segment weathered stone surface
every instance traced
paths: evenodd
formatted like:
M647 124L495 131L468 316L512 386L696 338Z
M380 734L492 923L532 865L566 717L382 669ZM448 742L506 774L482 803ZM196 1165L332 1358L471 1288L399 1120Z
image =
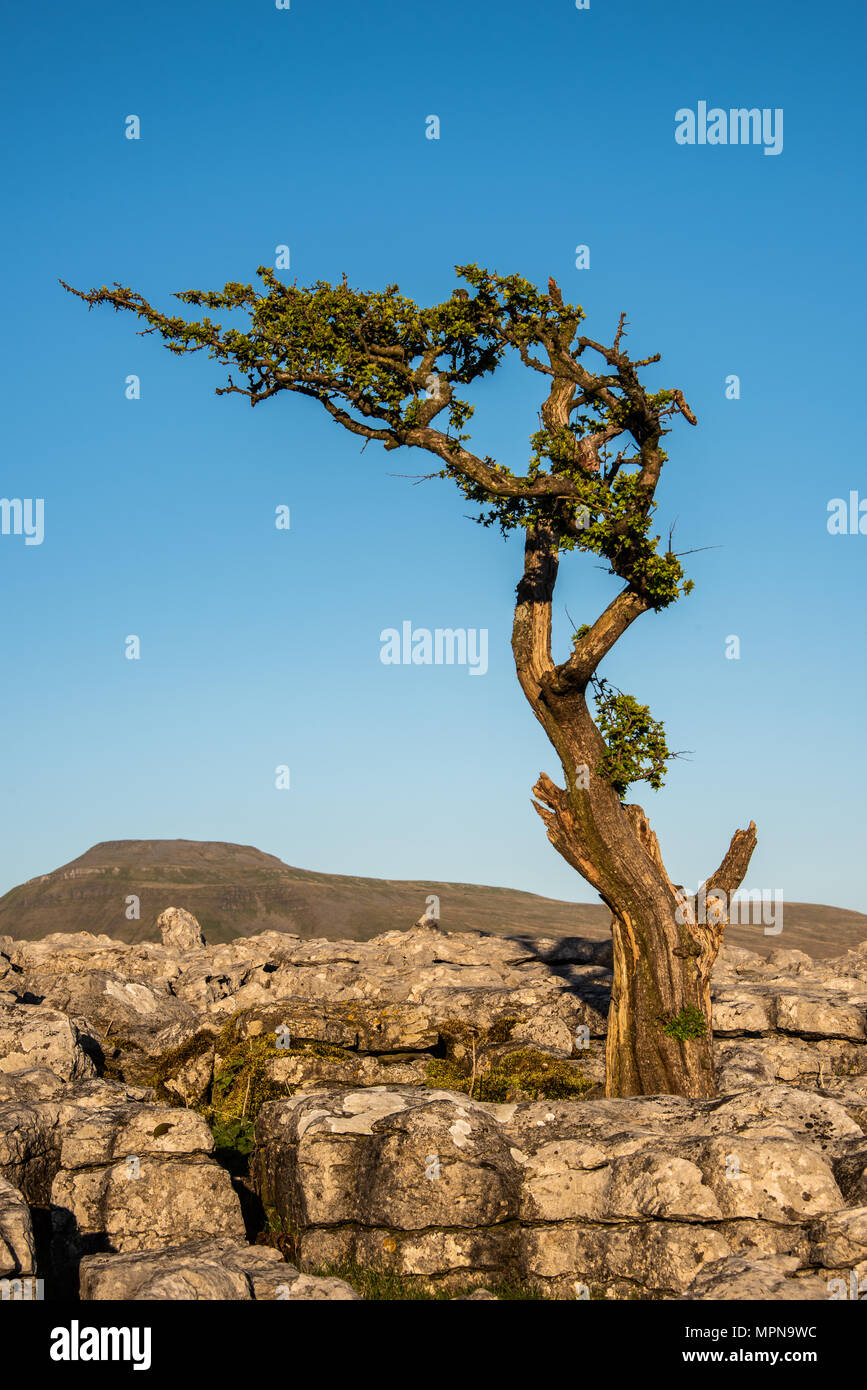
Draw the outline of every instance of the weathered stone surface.
M130 1155L161 1157L169 1155L212 1154L214 1146L212 1134L202 1117L190 1110L145 1104L118 1104L97 1109L92 1113L67 1122L61 1138L61 1166L67 1169L89 1169L98 1164L111 1164Z
M32 1274L35 1270L35 1253L32 1226L29 1207L22 1193L10 1183L0 1178L0 1278Z
M563 1058L577 1054L576 1034L579 1027L586 1026L592 1036L605 1036L605 1020L600 1011L558 986L520 987L508 991L500 989L468 990L461 988L437 988L424 991L424 1004L440 1022L440 1032L447 1037L455 1033L454 1022L477 1029L483 1035L506 1020L510 1024L510 1040L552 1051Z
M125 1161L97 1170L59 1171L52 1186L52 1259L58 1272L73 1272L81 1255L97 1250L136 1250L158 1247L181 1239L227 1234L241 1241L245 1235L239 1204L226 1171L207 1159L173 1162L144 1158L134 1172Z
M719 1220L723 1214L710 1188L705 1185L701 1170L693 1163L673 1155L651 1151L607 1157L604 1150L573 1139L544 1145L529 1156L522 1155L524 1182L521 1214L524 1219L544 1221L580 1219L610 1221L660 1217L676 1220ZM512 1150L517 1159L520 1151Z
M272 1080L302 1090L319 1090L325 1085L349 1087L369 1087L383 1085L423 1085L430 1060L424 1056L403 1058L400 1054L390 1056L387 1060L377 1056L348 1053L344 1056L330 1057L300 1052L289 1052L284 1056L275 1058L267 1062L267 1073Z
M163 945L181 951L195 950L206 944L199 924L195 917L184 909L169 907L162 912L157 920L157 928L160 932Z
M483 1108L450 1093L402 1087L387 1089L379 1087L358 1091L337 1091L267 1103L259 1114L254 1168L264 1202L295 1227L347 1223L413 1231L433 1226L488 1226L517 1216L520 1174L504 1134Z
M26 990L29 997L70 1017L82 1021L82 1031L103 1039L120 1036L149 1051L155 1039L159 1048L166 1030L179 1025L188 1033L195 1030L199 1016L194 1008L169 994L165 987L156 987L137 981L126 981L120 975L110 972L94 971L89 973L26 975L20 988Z
M829 1165L816 1150L801 1142L768 1136L754 1137L736 1133L725 1138L701 1142L695 1152L695 1159L724 1216L759 1218L770 1222L799 1224L809 1218L834 1211L843 1205L843 1198Z
M10 1101L0 1105L0 1174L20 1189L32 1205L47 1207L50 1201L51 1184L60 1165L61 1138L67 1127L82 1117L108 1106L147 1101L150 1095L146 1090L119 1083L96 1079L74 1083L64 1083L44 1070L6 1074L2 1079L4 1091Z
M262 1246L250 1246L227 1238L186 1242L161 1249L120 1254L87 1256L81 1261L80 1278L81 1299L89 1301L116 1300L151 1301L166 1299L215 1300L358 1301L359 1295L342 1280L301 1274L295 1266L286 1263L278 1251Z
M35 1005L0 1005L0 1072L13 1072L45 1066L63 1080L74 1080L96 1075L96 1066L84 1046L82 1035L73 1021L60 1011Z
M28 1200L33 1203L46 1204L59 1157L59 1144L52 1132L52 1127L43 1121L38 1109L32 1106L13 1102L0 1105L0 1176L26 1194Z
M721 1037L763 1033L772 1027L771 1003L767 997L742 989L722 989L716 988L712 995L714 1033Z
M38 940L11 942L8 954L12 964L26 975L32 973L88 973L93 970L114 970L118 965L130 959L131 948L107 935L95 935L88 933L54 933Z
M846 1206L831 1164L841 1154L851 1156L864 1137L842 1107L824 1097L766 1084L720 1102L662 1096L613 1101L559 1101L491 1106L429 1089L387 1088L354 1092L335 1090L266 1104L259 1117L254 1171L264 1201L298 1232L302 1262L313 1265L353 1260L407 1275L438 1280L513 1270L565 1292L569 1280L649 1289L657 1296L674 1296L690 1285L698 1264L740 1253L753 1258L799 1250L802 1262L808 1260L810 1224Z
M799 1265L797 1258L777 1255L756 1259L733 1256L703 1265L683 1297L692 1300L753 1300L796 1301L827 1299L829 1295L826 1281L816 1277L794 1277Z
M756 1047L742 1044L717 1045L715 1077L718 1089L721 1094L729 1094L756 1084L768 1084L776 1079L774 1062Z
M721 1040L716 1043L717 1083L721 1094L761 1082L783 1081L822 1088L830 1083L837 1084L863 1073L867 1065L867 1048L840 1039L816 1039L809 1041L801 1038L773 1035L766 1037L752 1037L734 1040Z
M314 1276L299 1272L291 1265L283 1266L273 1298L289 1301L361 1301L360 1297L350 1285L339 1278Z
M239 1201L227 1172L212 1160L213 1138L204 1120L193 1112L143 1104L104 1108L68 1123L61 1138L60 1165L51 1187L52 1256L58 1270L73 1277L81 1256L105 1249L126 1252L176 1244L179 1240L223 1236L243 1241L245 1233Z
M824 1152L832 1151L837 1141L862 1137L860 1126L848 1114L845 1108L836 1101L822 1095L788 1086L763 1085L718 1102L703 1103L706 1107L704 1119L706 1130L715 1134L753 1132L757 1134L800 1137Z
M816 1263L828 1268L842 1267L849 1268L867 1259L867 1205L827 1215L812 1229L812 1253Z
M775 1019L777 1028L784 1032L797 1034L809 1038L840 1038L863 1043L867 1037L864 1005L854 1002L849 1003L829 999L821 994L781 994L775 997Z
M749 1133L784 1138L799 1138L822 1151L831 1151L839 1140L864 1139L860 1127L834 1099L787 1086L763 1085L720 1100L694 1100L667 1095L616 1100L542 1101L518 1105L485 1107L500 1120L517 1147L530 1151L540 1143L579 1135L611 1156L635 1151L652 1139L675 1144L680 1152L685 1139Z
M288 1028L291 1038L297 1041L315 1041L372 1054L402 1051L423 1051L436 1045L439 1038L439 1030L430 1014L419 1006L402 1004L382 1006L364 1001L339 1001L331 1005L291 997L266 1007L260 1006L243 1011L238 1018L236 1027L239 1038L255 1037L275 1032L282 1027Z
M511 1223L496 1226L443 1229L386 1231L348 1224L340 1227L314 1227L299 1236L299 1262L310 1269L353 1262L362 1267L400 1276L413 1277L434 1285L464 1285L482 1277L497 1279L507 1272L514 1275L518 1269L520 1227Z
M560 1223L554 1226L538 1226L523 1228L520 1237L519 1259L522 1270L528 1276L564 1289L577 1279L590 1286L615 1282L624 1287L639 1288L655 1296L671 1296L686 1289L704 1264L730 1256L730 1248L724 1237L712 1228L661 1221L632 1224L599 1225Z
M767 966L777 969L797 968L803 967L811 968L813 964L812 958L804 952L799 950L781 948L770 951L766 962Z

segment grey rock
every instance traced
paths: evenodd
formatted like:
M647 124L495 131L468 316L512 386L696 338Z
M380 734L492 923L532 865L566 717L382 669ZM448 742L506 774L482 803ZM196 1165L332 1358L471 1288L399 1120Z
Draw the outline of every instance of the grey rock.
M161 1047L166 1030L180 1025L185 1035L195 1030L200 1016L194 1008L169 994L165 988L123 979L119 974L103 971L93 971L88 973L27 975L26 988L45 1005L82 1022L82 1034L90 1033L102 1040L115 1036L124 1037L147 1052Z
M160 932L163 945L181 951L195 950L205 945L205 940L198 922L192 914L181 908L169 907L159 915L156 925Z
M843 1267L849 1268L867 1259L867 1205L843 1211L837 1211L826 1216L812 1228L812 1253L816 1263L829 1268Z
M51 1187L52 1225L52 1257L57 1269L73 1280L81 1256L105 1249L121 1252L156 1249L185 1240L221 1236L243 1241L244 1228L239 1201L227 1172L212 1159L213 1138L202 1117L190 1111L145 1104L129 1104L100 1109L67 1124L62 1135L59 1167Z
M723 1235L709 1227L649 1221L636 1224L597 1225L564 1223L526 1227L520 1232L519 1265L527 1277L565 1291L576 1279L588 1285L612 1283L656 1296L672 1296L686 1291L703 1265L729 1257L731 1250Z
M114 1300L151 1301L168 1298L185 1300L264 1301L358 1300L358 1294L342 1280L301 1274L295 1266L286 1263L277 1250L223 1238L191 1241L158 1249L111 1255L87 1255L80 1264L81 1298L90 1301Z
M360 1295L346 1282L338 1278L323 1276L313 1276L299 1272L291 1266L285 1266L289 1273L280 1275L280 1280L276 1287L275 1298L288 1301L360 1301Z
M35 1271L35 1251L31 1219L29 1206L21 1192L5 1180L0 1179L0 1278L13 1277L17 1275L32 1275Z
M83 1036L76 1025L63 1013L55 1009L33 1005L0 1005L0 1072L13 1072L45 1067L66 1081L95 1075L96 1067L84 1044Z
M351 1223L394 1230L418 1230L430 1227L484 1227L516 1217L519 1203L520 1173L503 1132L482 1107L452 1093L423 1089L375 1087L357 1091L337 1090L265 1104L257 1122L253 1169L263 1201L295 1228Z
M798 1258L777 1255L754 1259L734 1255L702 1266L684 1296L691 1300L711 1301L720 1300L751 1300L799 1301L828 1299L827 1281L817 1277L794 1277L799 1265Z

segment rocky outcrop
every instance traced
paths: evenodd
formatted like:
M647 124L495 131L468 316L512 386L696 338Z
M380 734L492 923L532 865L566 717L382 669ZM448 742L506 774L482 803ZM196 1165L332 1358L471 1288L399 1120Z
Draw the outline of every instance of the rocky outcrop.
M627 1295L676 1296L687 1292L702 1267L734 1257L800 1252L799 1268L822 1267L826 1282L855 1260L867 1260L867 1207L841 1215L846 1202L834 1176L836 1160L867 1162L865 1135L843 1108L829 1099L771 1085L723 1101L686 1101L674 1097L488 1105L421 1088L380 1088L303 1096L264 1105L257 1122L254 1173L264 1203L296 1231L301 1262L314 1266L350 1262L438 1282L458 1282L509 1272L566 1297L577 1282Z
M96 1067L87 1050L82 1032L73 1020L59 1010L27 1004L0 1004L0 1072L14 1072L41 1067L47 1068L62 1080L77 1080L96 1075Z
M225 1239L207 1239L127 1254L87 1256L81 1263L81 1297L86 1300L246 1300L267 1301L358 1300L358 1294L344 1281L332 1278L318 1278L301 1274L295 1266L286 1263L278 1250Z
M204 946L205 940L198 922L194 916L184 909L170 907L163 911L157 919L157 928L160 932L163 945L182 951L194 950Z
M35 1268L35 1251L30 1210L22 1193L8 1182L0 1178L0 1278L33 1275Z
M82 1255L106 1248L120 1252L156 1249L188 1239L225 1235L243 1241L245 1233L240 1204L227 1172L213 1160L214 1139L203 1119L192 1111L138 1103L100 1109L65 1126L61 1144L60 1165L52 1183L50 1198L52 1227L51 1260L55 1276L73 1286Z
M358 1296L332 1271L354 1269L463 1297L489 1297L483 1286L518 1280L546 1297L831 1298L867 1278L867 945L819 963L797 951L775 950L768 959L738 947L722 951L713 981L719 1098L701 1102L666 1096L603 1100L605 1022L611 983L610 945L576 938L528 941L443 931L429 921L363 942L309 940L274 932L207 948L195 920L172 909L163 914L163 941L129 946L85 933L33 942L0 941L0 1262L13 1273L45 1275L49 1294L89 1298L344 1299Z

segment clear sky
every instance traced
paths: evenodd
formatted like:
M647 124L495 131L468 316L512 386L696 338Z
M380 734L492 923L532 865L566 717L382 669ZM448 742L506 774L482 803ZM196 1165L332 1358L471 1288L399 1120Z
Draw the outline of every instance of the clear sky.
M862 437L864 264L864 8L849 1L729 0L617 0L408 4L405 0L177 1L77 6L51 1L8 11L4 49L4 405L3 496L45 500L44 542L0 535L3 634L0 891L73 858L101 839L180 837L248 842L303 868L371 876L492 883L583 901L594 895L548 844L529 797L538 772L560 770L516 683L508 640L521 543L473 525L453 484L398 477L430 471L427 455L365 451L311 402L285 394L252 411L241 397L216 398L222 370L204 357L175 359L125 315L88 310L59 289L58 276L84 288L120 280L169 308L171 291L248 279L288 244L293 277L399 287L423 303L448 298L463 261L559 284L587 313L586 332L609 341L624 309L634 355L664 354L652 382L683 387L700 427L676 426L659 496L661 524L676 520L677 548L712 547L686 559L696 591L661 615L645 615L618 645L603 672L664 718L672 747L689 750L659 794L639 788L674 879L693 887L718 863L734 829L756 819L760 841L746 885L865 911L864 581L867 535L829 535L828 501L867 489ZM522 471L536 419L538 380L510 367L478 391L473 446ZM488 629L489 671L477 679L461 666L383 666L379 632L408 620L416 627ZM676 143L676 112L702 103L784 111L783 148ZM573 555L562 563L555 626L565 656L569 624L591 620L616 589L591 556ZM140 637L141 659L125 659L125 637ZM273 525L279 504L292 509L288 532ZM128 375L140 376L140 400L124 398ZM139 116L141 139L124 138L127 116ZM590 246L590 268L576 269L575 246ZM289 790L275 788L276 766L291 768ZM426 139L427 116L440 117L440 139ZM725 398L729 375L740 377L740 399ZM725 658L728 637L740 638L740 659Z

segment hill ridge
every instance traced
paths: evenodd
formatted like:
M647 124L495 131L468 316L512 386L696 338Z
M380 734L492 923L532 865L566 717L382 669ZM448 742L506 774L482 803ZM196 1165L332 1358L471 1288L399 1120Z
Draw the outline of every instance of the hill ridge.
M571 903L512 888L437 880L374 878L299 869L254 846L225 841L145 838L101 841L60 867L25 881L0 898L0 935L32 940L58 931L103 933L130 943L156 938L156 918L167 906L184 907L198 918L208 940L214 944L271 929L306 937L365 940L387 931L408 929L424 912L427 896L439 896L442 924L450 931L480 930L503 936L583 936L598 940L608 936L609 913L602 903ZM837 954L867 937L867 914L820 904L786 903L782 934L765 936L760 927L734 925L727 930L727 942L766 953L778 947L799 948L817 956ZM139 900L139 917L127 918L132 896Z

